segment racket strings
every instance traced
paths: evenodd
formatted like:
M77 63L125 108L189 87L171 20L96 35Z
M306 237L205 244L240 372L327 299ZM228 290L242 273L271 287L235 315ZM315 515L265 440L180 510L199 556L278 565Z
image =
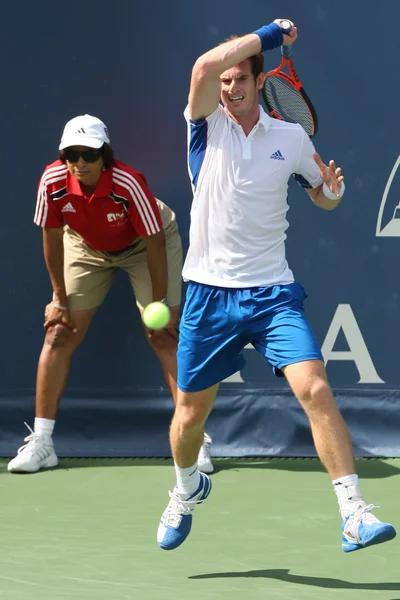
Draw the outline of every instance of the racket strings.
M264 92L267 105L269 109L274 111L282 119L288 122L295 123L299 123L304 128L308 135L314 134L314 121L312 115L308 106L301 94L289 83L281 77L273 75L266 78L264 85Z

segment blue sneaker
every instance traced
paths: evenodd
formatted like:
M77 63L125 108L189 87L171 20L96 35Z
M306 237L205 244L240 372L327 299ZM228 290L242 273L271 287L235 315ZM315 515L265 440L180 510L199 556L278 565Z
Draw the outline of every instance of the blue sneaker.
M161 518L157 534L157 541L160 548L167 550L171 550L176 548L182 544L190 533L192 522L192 513L196 505L206 500L209 495L211 488L211 479L205 474L200 472L200 485L194 494L187 498L186 495L178 492L176 486L173 491L169 491L170 501Z
M357 508L354 513L345 518L342 523L342 548L344 552L350 552L370 546L392 540L396 536L396 532L394 528L391 524L382 522L371 513L372 508L376 508L373 504L367 505L358 504Z

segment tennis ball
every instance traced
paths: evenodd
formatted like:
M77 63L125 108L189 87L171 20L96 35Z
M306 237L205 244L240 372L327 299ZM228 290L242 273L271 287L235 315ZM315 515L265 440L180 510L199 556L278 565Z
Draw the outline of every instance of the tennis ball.
M150 329L156 330L161 329L167 326L169 322L170 318L170 309L164 303L160 302L152 302L146 306L143 312L142 318L145 325Z

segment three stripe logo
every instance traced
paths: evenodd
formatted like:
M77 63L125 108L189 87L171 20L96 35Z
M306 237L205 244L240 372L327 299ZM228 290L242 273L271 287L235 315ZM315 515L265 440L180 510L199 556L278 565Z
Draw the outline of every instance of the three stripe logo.
M271 159L280 160L285 160L285 159L280 150L275 151L270 157Z
M61 210L61 212L71 212L76 213L76 211L72 204L69 201Z

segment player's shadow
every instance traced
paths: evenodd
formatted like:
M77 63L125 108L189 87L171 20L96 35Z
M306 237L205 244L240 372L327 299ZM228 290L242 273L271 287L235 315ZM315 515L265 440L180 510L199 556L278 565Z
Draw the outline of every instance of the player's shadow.
M214 460L214 465L215 469L214 476L226 470L256 469L275 470L294 472L325 472L325 469L318 458L231 458L233 459L218 459ZM356 460L356 469L359 476L364 479L376 479L392 477L400 474L400 468L391 461L377 458L365 459L360 458Z
M212 573L190 576L189 579L197 579L240 578L260 578L273 579L300 585L306 585L320 588L377 591L396 591L400 590L400 582L379 582L375 583L357 582L351 582L339 579L290 574L290 569L267 569L265 570L259 570L240 572L230 572Z

